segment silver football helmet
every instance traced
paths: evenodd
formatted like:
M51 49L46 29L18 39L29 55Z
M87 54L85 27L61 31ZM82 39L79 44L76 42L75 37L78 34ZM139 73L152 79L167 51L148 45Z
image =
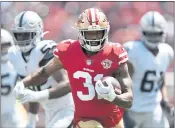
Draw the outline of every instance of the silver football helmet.
M158 12L154 11L150 11L148 12L142 16L141 20L140 21L140 28L141 34L145 44L148 48L153 49L157 48L160 43L164 43L166 38L166 26L167 24L165 18Z
M31 50L35 46L37 42L42 40L43 32L43 22L41 18L37 13L30 11L24 11L20 13L15 17L14 23L11 30L12 30L14 38L15 44L19 46L20 50L24 53L25 53Z
M7 55L9 47L14 44L13 38L11 34L6 30L1 28L1 58L2 62L6 62L8 59Z

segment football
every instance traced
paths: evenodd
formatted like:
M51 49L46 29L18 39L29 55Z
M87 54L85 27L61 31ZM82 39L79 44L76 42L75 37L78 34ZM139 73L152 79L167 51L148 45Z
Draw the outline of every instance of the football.
M105 86L109 86L108 83L111 84L113 85L111 86L113 86L116 93L116 94L120 95L122 93L121 88L121 86L117 79L113 78L115 77L108 76L106 78L105 76L102 80L102 82Z

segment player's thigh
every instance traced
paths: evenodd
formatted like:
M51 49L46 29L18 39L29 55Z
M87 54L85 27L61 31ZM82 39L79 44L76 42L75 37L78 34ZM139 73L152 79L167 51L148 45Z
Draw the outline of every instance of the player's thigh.
M9 120L3 120L5 119L1 118L1 128L10 128L8 127L18 128L20 126L18 121L12 120L7 119Z
M3 115L1 117L1 128L19 128L20 126L20 120L19 116L15 113L9 113L11 114Z
M124 127L127 128L140 128L141 125L144 120L145 117L143 116L146 114L142 113L138 113L133 111L128 110L124 112L123 121L124 119Z
M155 128L159 127L160 128L169 128L169 123L165 115L160 111L158 114L152 113L149 114L149 116L147 116L147 119L144 123L143 128L151 128L149 127Z
M12 116L13 115L7 115L3 114L2 116L1 114L1 128L3 128L12 127L13 125L12 121L13 123Z
M16 102L14 110L14 112L9 114L3 115L1 117L1 127L7 128L12 127L14 128L25 127L27 122L27 113L25 109L21 103L17 102Z
M71 128L72 124L73 124L74 110L70 109L63 109L65 110L58 111L52 119L48 122L46 122L46 127L49 128Z

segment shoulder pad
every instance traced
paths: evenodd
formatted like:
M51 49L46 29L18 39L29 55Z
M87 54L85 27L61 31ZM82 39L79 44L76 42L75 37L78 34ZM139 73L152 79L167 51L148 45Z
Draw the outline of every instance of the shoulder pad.
M44 54L48 52L47 51L51 50L49 49L53 50L56 46L57 45L55 41L49 40L46 40L39 42L36 47L36 51L41 51L43 55Z
M78 40L67 39L65 40L64 40L58 43L74 43Z
M12 46L8 49L8 53L16 52L17 50L18 49L14 46Z
M13 65L10 61L7 61L8 69L6 69L10 71L10 73L17 75L17 73Z
M41 51L43 55L44 53L44 56L42 60L40 61L39 66L43 66L44 65L50 60L53 58L53 51L56 47L56 42L52 40L44 40L40 42L39 42L36 48L36 50L40 50L40 53Z
M127 52L123 46L122 44L118 43L113 43L109 45L112 45L112 48L114 52L116 59L117 57L117 62L119 65L128 61L128 57Z
M15 47L17 46L12 46L8 49L8 55L7 53L8 57L9 61L10 60L14 57L12 56L18 52L21 52Z
M164 52L166 52L165 55L167 53L171 60L174 56L174 52L173 49L170 45L166 43L162 43L161 45Z
M114 43L113 45L112 43L114 51L117 55L118 53L119 52L125 52L126 51L122 44L118 43Z
M134 45L134 41L129 41L123 44L123 45L127 51L128 52L133 49Z
M72 44L76 42L75 40L67 39L69 40L64 40L59 43L58 42L57 49L60 51L66 51L71 45Z
M50 46L55 45L56 45L56 42L52 40L42 40L44 41L40 41L38 44L37 42L36 48L40 49L41 48L46 45L52 45Z
M67 50L68 52L68 50L72 44L73 44L78 40L74 40L68 39L69 40L64 40L57 44L56 48L53 53L54 53L54 56L58 58L60 57L58 56L62 56Z
M124 47L127 51L128 52L132 50L141 44L141 41L129 41L123 44Z

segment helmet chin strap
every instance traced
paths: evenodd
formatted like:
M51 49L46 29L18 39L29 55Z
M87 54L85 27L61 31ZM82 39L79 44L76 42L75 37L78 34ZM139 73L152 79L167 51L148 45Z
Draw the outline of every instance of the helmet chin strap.
M21 52L26 53L30 51L34 46L33 46L30 44L29 46L19 47L21 51Z
M156 43L156 44L146 41L145 40L145 45L150 49L156 49L160 43Z
M93 52L98 52L101 48L98 46L94 46L86 45L87 50Z
M91 43L89 40L89 44L85 43L84 44L84 48L88 50L89 51L93 52L97 52L103 49L104 47L104 45L106 41L106 39L100 41L100 45L94 46L90 45ZM85 41L86 40L82 41L85 42ZM103 46L102 44L103 42Z
M148 48L153 50L157 48L160 43L156 43L150 42L142 35L141 37L143 37L141 39Z

